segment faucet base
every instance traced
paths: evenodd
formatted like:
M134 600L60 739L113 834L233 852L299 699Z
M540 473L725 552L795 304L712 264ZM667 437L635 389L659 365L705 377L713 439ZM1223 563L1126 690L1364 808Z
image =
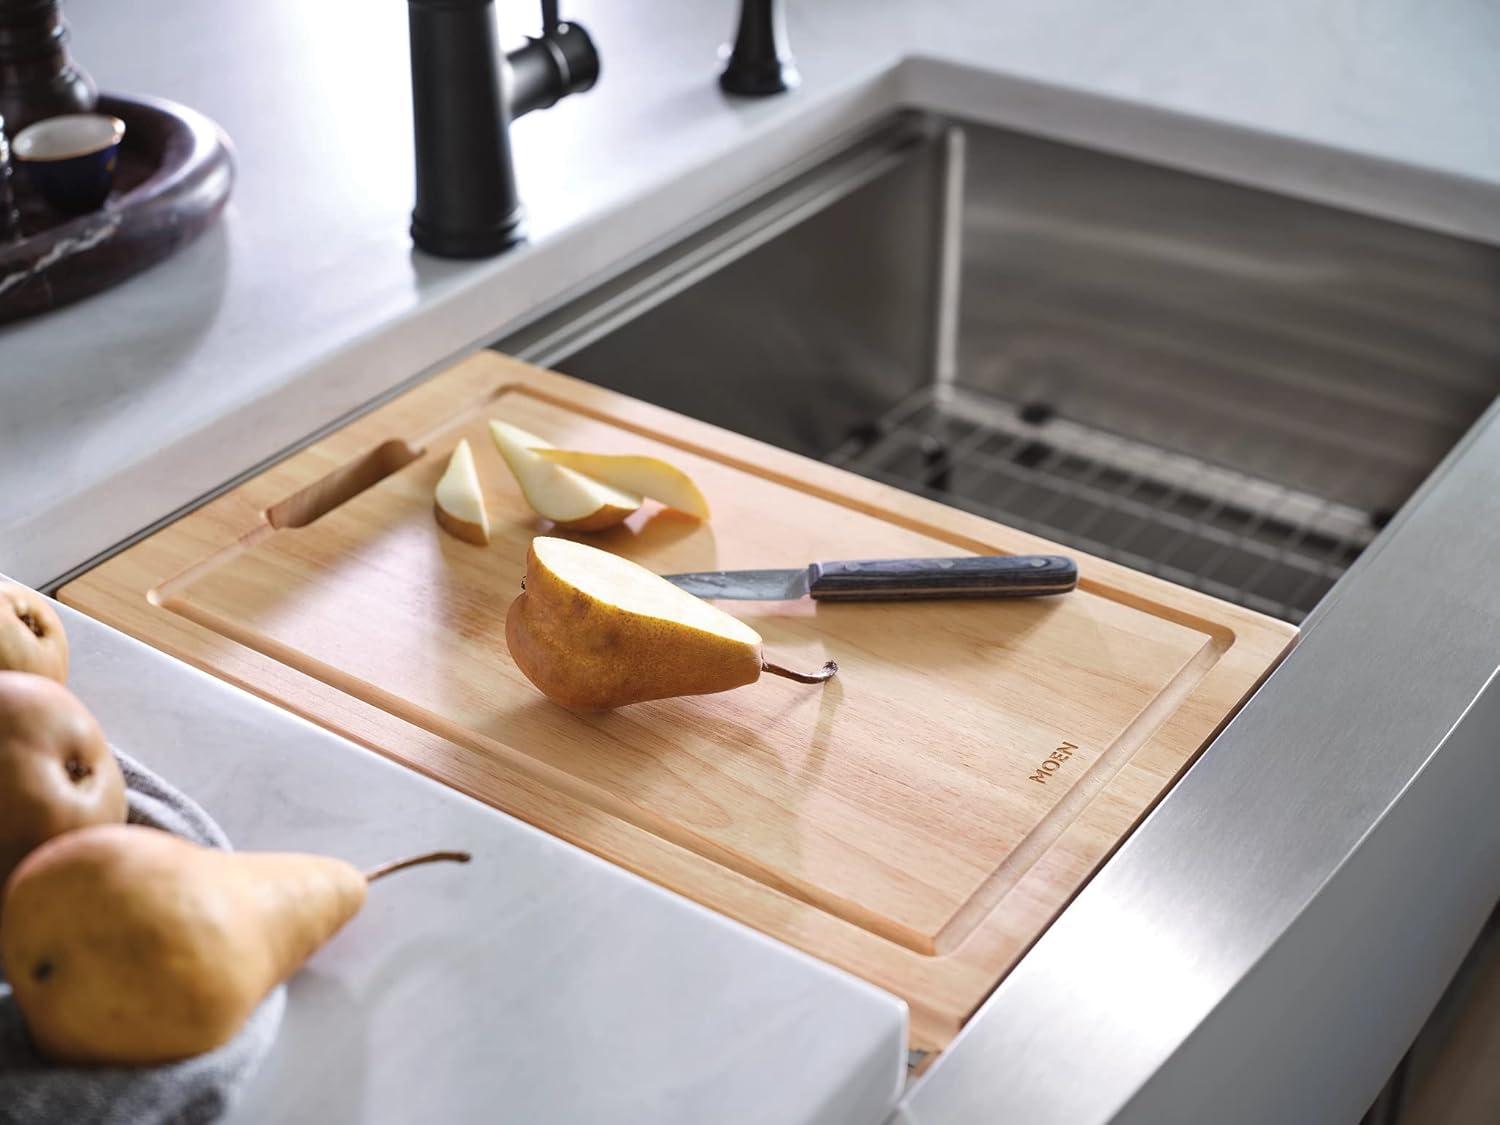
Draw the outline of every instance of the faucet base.
M503 222L491 228L454 230L446 229L424 221L414 211L409 231L414 243L419 249L438 256L450 258L481 258L496 255L525 240L524 221L524 209L518 206Z
M720 73L719 85L726 93L746 97L761 97L782 93L794 88L800 83L800 76L794 64L787 60L747 63L731 58L729 65Z

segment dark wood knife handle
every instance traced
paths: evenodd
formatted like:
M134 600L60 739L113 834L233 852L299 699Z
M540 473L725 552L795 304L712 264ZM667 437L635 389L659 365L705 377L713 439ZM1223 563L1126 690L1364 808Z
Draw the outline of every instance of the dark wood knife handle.
M1077 581L1077 566L1071 559L1061 556L972 556L964 557L842 561L815 563L809 568L809 596L819 600L894 600L951 598L1023 597L1062 594L1075 588Z

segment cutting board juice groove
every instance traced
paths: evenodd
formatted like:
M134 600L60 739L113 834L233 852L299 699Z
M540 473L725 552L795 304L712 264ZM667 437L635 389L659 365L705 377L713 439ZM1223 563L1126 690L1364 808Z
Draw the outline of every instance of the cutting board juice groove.
M843 673L824 689L768 681L724 695L655 702L600 716L574 716L543 701L510 661L503 642L503 615L518 586L529 537L548 528L527 510L484 431L489 416L506 417L560 445L663 454L693 473L716 510L706 527L650 507L592 541L660 571L783 565L790 559L1058 551L1042 540L503 357L483 355L435 377L178 521L65 588L64 600L359 742L888 988L909 1000L914 1044L940 1047L1274 664L1296 634L1288 625L1086 556L1079 593L1027 602L818 607L808 602L731 606L785 663L839 659ZM471 439L487 491L496 539L482 549L439 535L431 516L431 488L459 437Z
M923 954L951 952L1141 744L1232 643L1232 634L1208 621L1145 602L1136 605L1204 632L1205 643L1169 684L1066 789L1066 793L935 936L902 927L858 904L766 867L747 862L746 858L663 817L654 817L611 794L515 752L501 741L476 737L472 731L433 712L409 707L401 698L282 644L234 619L209 612L173 594L279 530L305 527L417 460L452 427L444 425L411 440L389 440L265 510L265 519L236 543L147 592L153 603L343 691L393 711L405 708L408 718L432 733L478 751L505 755L540 781L783 892ZM569 403L507 383L488 395L473 409L492 412L508 393L525 394L567 410ZM785 486L838 502L839 496L814 490L795 478L770 478ZM907 529L939 537L942 531L915 521L899 521ZM678 442L662 441L686 452L710 457L711 451ZM986 543L955 543L976 554L992 550ZM607 424L610 420L591 411L573 410ZM1117 591L1105 588L1096 592L1114 600Z

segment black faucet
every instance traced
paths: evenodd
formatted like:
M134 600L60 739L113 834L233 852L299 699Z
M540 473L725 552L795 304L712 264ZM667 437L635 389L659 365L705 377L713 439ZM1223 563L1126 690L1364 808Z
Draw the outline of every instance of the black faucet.
M408 0L415 143L416 199L411 225L412 239L420 249L442 257L473 258L496 255L522 240L523 212L516 185L509 134L509 122L531 111L548 107L567 95L592 88L599 74L599 57L583 27L560 20L557 0L542 0L543 32L502 59L497 41L492 0Z
M784 0L743 0L735 39L728 61L720 76L720 88L735 95L759 97L785 92L798 84L799 76L787 46L784 15Z

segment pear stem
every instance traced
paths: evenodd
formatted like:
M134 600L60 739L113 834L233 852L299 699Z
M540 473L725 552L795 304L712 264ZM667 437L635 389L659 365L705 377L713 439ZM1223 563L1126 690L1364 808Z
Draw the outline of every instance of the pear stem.
M404 869L433 862L448 861L467 864L471 858L470 853L459 851L436 851L389 862L372 869L364 873L367 882L373 882L383 877Z
M839 671L836 661L828 660L818 672L810 674L800 673L769 661L763 660L762 665L763 671L787 678L800 683L813 684L824 683L833 677Z

